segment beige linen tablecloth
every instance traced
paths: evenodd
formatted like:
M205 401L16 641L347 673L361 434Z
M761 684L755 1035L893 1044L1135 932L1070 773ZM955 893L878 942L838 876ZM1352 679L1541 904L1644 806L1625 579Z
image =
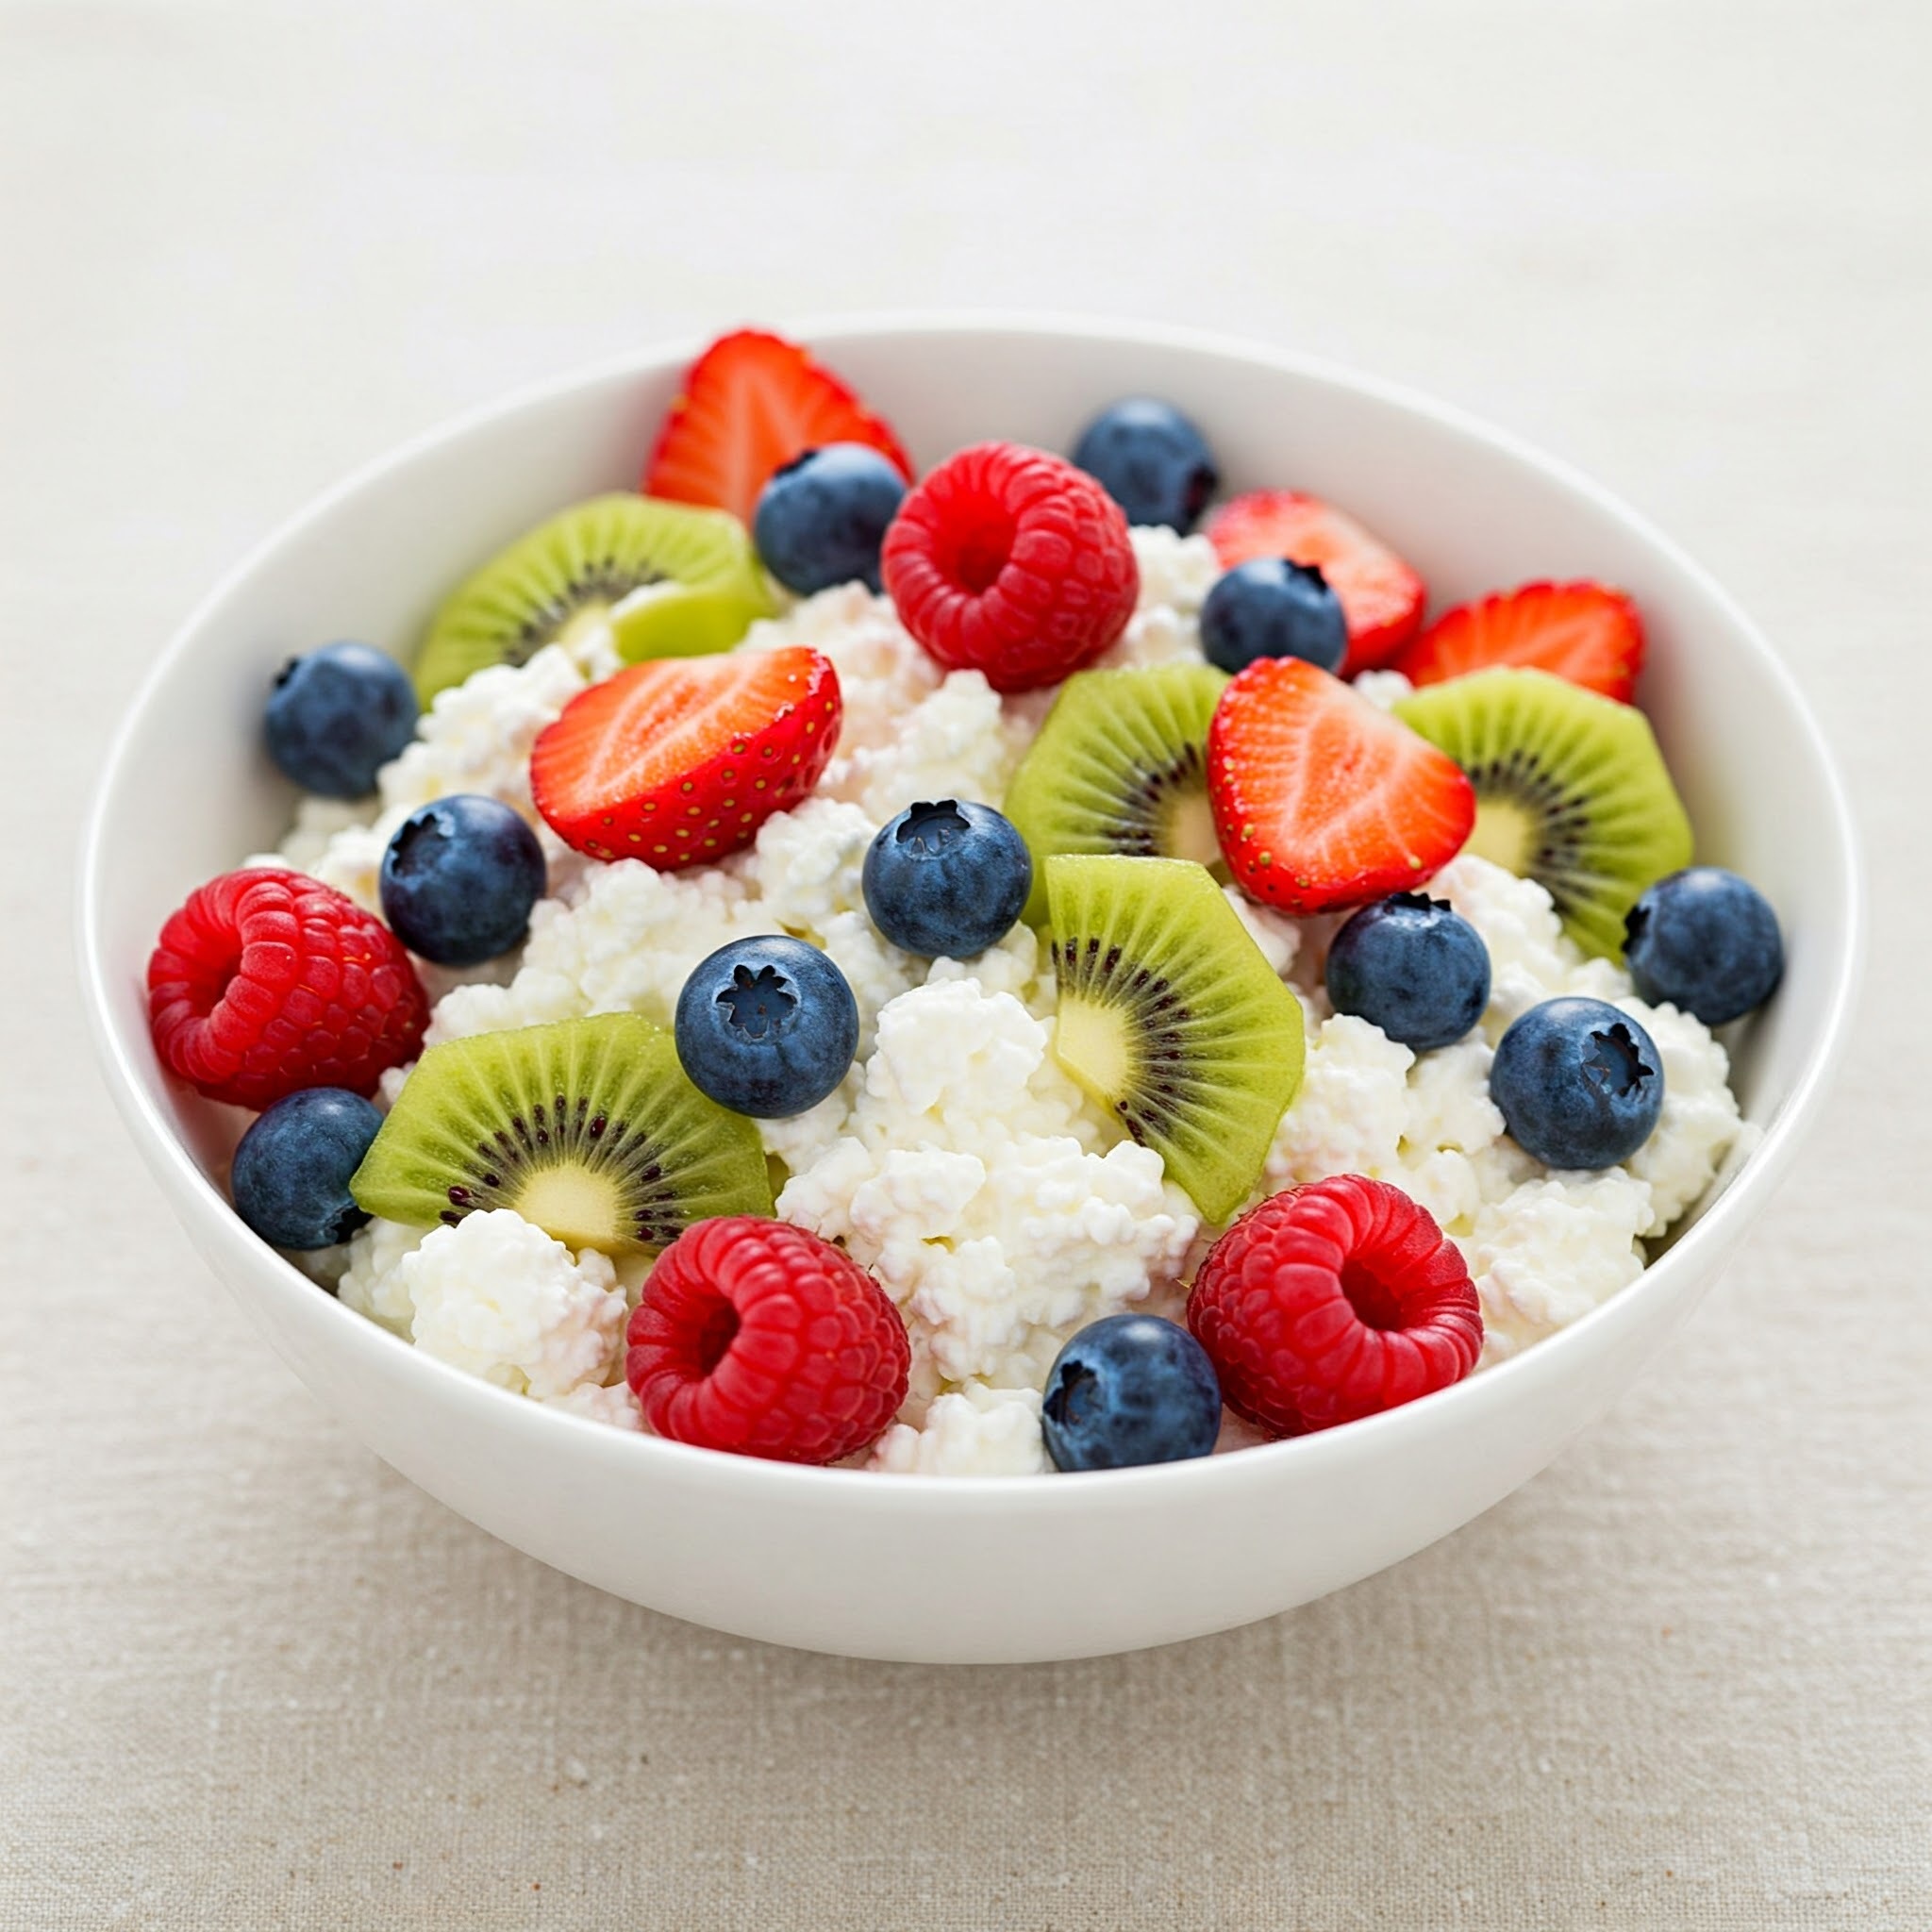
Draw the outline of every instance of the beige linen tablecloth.
M1932 1925L1927 1045L1932 162L1924 8L1665 1L1222 6L388 6L7 0L0 16L0 614L9 823L0 928L0 1138L8 1178L0 1375L0 1924L9 1928L793 1927L1898 1927ZM978 1672L870 1666L735 1643L608 1599L495 1544L390 1474L316 1406L205 1274L108 1111L81 1034L67 950L72 848L108 732L158 643L240 551L353 463L503 389L662 335L791 311L935 302L1086 308L1201 323L1326 353L1432 390L1557 449L1626 492L1711 565L1779 641L1844 758L1871 843L1874 951L1860 1034L1811 1156L1669 1359L1547 1474L1450 1541L1335 1599L1240 1634L1111 1661Z

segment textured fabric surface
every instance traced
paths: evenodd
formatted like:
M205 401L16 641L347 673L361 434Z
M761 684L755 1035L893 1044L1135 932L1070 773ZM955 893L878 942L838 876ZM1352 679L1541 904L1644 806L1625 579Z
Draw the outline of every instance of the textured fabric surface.
M1232 7L610 5L8 4L0 4L0 631L13 835L0 862L0 1155L7 1174L0 1378L0 1924L11 1928L795 1927L1904 1927L1932 1924L1932 1312L1926 1302L1925 755L1932 310L1932 25L1918 0L1835 8L1701 0ZM593 1593L491 1541L392 1476L330 1422L207 1277L109 1113L82 1037L66 949L73 841L112 721L160 641L241 550L353 463L503 389L653 337L758 315L918 302L1081 308L1201 323L1305 346L1428 388L1564 452L1657 515L1769 625L1844 755L1871 843L1874 952L1857 1045L1811 1154L1672 1356L1543 1477L1450 1541L1335 1599L1250 1630L1136 1658L996 1672L874 1667L733 1643Z

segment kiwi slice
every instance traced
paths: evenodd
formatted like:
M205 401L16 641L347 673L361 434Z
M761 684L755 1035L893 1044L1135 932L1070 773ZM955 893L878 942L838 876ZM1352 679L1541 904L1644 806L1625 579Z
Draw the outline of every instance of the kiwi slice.
M1078 673L1066 680L1008 787L1003 809L1029 844L1035 862L1035 882L1024 916L1037 924L1048 915L1044 863L1055 853L1173 858L1216 867L1222 860L1206 788L1206 739L1226 675L1208 665L1170 662L1159 666Z
M1054 855L1045 863L1058 1001L1053 1051L1076 1082L1121 1119L1135 1139L1156 1149L1208 1222L1225 1222L1246 1198L1261 1170L1278 1124L1300 1085L1304 1054L1302 1006L1271 968L1205 867L1174 858Z
M410 1224L454 1224L471 1212L508 1207L571 1247L616 1254L660 1248L695 1222L719 1215L773 1213L769 1174L757 1127L699 1093L682 1071L673 1035L641 1017L626 1012L491 1033L432 1046L416 1065L350 1184L356 1202L373 1215Z
M1621 958L1626 912L1651 882L1690 862L1691 827L1642 712L1539 670L1497 668L1432 685L1398 701L1395 714L1461 766L1478 795L1477 818L1466 849L1545 886L1570 936L1590 954Z
M721 652L738 641L752 622L775 608L745 527L727 512L614 492L566 508L501 551L459 586L437 613L416 662L415 680L422 702L490 664L522 664L549 642L577 642L592 625L608 625L625 661Z

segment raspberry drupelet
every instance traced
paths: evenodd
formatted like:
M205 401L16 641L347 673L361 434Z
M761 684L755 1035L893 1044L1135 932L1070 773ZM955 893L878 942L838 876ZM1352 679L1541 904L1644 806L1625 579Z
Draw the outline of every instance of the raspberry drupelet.
M1268 1198L1239 1219L1217 1242L1200 1270L1188 1305L1188 1323L1214 1363L1228 1407L1274 1435L1298 1435L1379 1412L1458 1381L1473 1370L1483 1344L1479 1301L1463 1257L1428 1213L1396 1187L1355 1174L1341 1174Z
M653 1430L674 1441L774 1459L820 1464L835 1462L874 1442L891 1423L906 1397L911 1355L901 1314L863 1268L841 1250L800 1227L750 1216L728 1216L697 1224L665 1249L650 1274L627 1332L626 1376Z
M147 968L149 1021L157 1051L164 1065L211 1099L260 1109L301 1089L328 1086L367 1097L385 1070L414 1058L428 1020L428 1002L406 949L387 927L342 894L303 874L261 867L221 875L194 891L165 924Z
M947 670L977 669L1002 693L1057 683L1100 656L1119 638L1134 609L1139 589L1138 566L1124 514L1098 483L1061 458L1020 444L995 442L970 446L938 466L908 495L886 537L881 559L885 584L908 632Z

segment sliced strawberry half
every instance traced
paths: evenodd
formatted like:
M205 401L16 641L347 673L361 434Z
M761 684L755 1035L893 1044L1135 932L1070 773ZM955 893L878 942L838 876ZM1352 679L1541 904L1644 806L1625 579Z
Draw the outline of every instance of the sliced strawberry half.
M1208 741L1208 790L1220 845L1237 881L1251 897L1298 916L1351 907L1420 885L1457 854L1474 827L1477 801L1470 781L1452 759L1336 677L1301 659L1265 658L1255 661L1224 689L1212 718Z
M1392 659L1392 666L1420 687L1497 666L1540 669L1621 702L1630 702L1644 656L1644 637L1640 614L1626 594L1591 581L1557 584L1541 580L1510 591L1495 593L1447 611Z
M809 450L834 442L858 442L879 450L910 480L911 465L891 427L866 408L848 386L815 361L804 348L769 332L746 329L720 337L694 362L666 419L641 481L646 495L728 509L749 527L760 491L774 471Z
M1204 527L1224 570L1258 558L1286 558L1303 566L1317 565L1341 603L1351 641L1341 675L1346 677L1385 665L1420 629L1425 599L1424 581L1402 558L1350 517L1311 494L1266 489L1237 497L1212 513Z
M545 821L572 847L600 860L635 858L660 871L715 861L750 843L763 821L802 798L816 783L837 742L843 706L832 661L804 646L706 658L650 660L581 692L535 741L530 770L533 799Z

